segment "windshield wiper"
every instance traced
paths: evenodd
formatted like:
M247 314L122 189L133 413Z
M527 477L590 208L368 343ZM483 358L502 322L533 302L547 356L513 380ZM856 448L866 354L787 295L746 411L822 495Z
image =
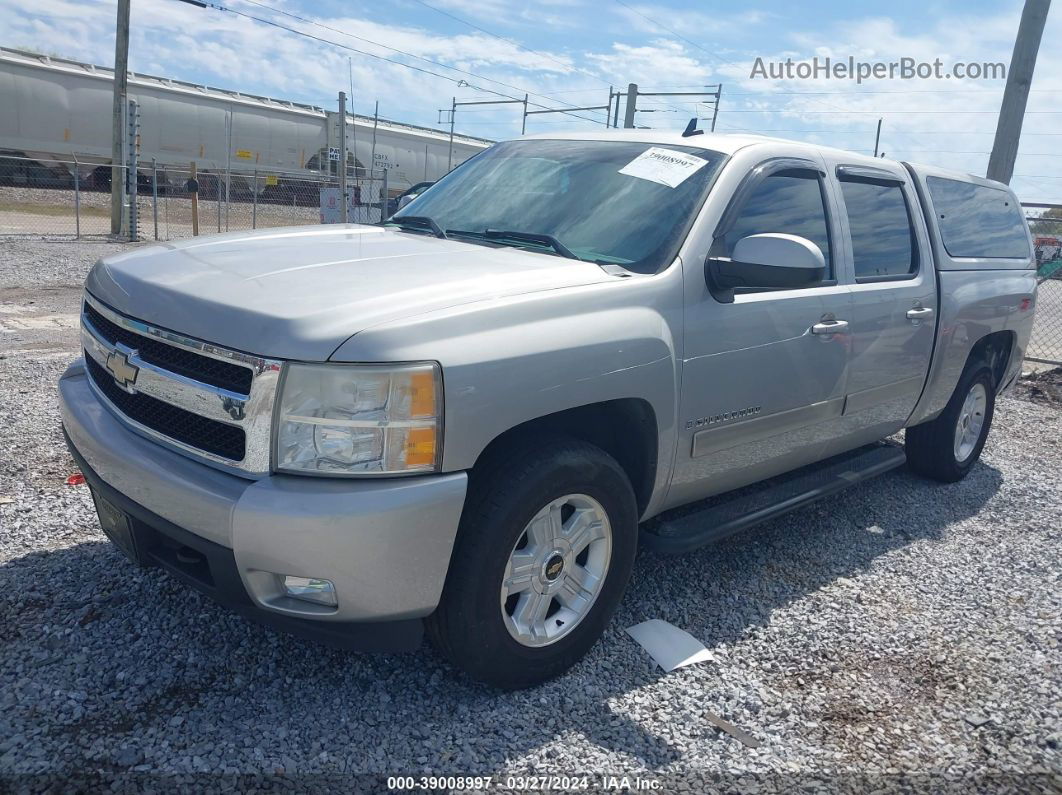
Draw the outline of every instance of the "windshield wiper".
M442 239L446 239L446 233L435 220L428 216L403 216L399 217L393 217L387 223L401 226L406 225L415 230L422 231L429 231L437 237Z
M492 240L511 240L521 242L528 242L551 247L558 254L564 257L577 260L581 259L557 239L551 235L508 230L488 229L484 230L483 237Z

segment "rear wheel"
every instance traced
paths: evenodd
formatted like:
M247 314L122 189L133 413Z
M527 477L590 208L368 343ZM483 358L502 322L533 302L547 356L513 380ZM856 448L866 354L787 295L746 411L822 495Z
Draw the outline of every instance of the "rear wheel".
M905 447L910 468L921 475L944 482L955 482L963 478L978 460L989 432L994 411L995 385L992 371L987 365L978 364L968 368L961 378L946 408L935 420L907 429Z
M633 564L637 537L637 508L629 481L617 462L597 447L564 437L552 437L506 455L506 463L486 468L489 473L473 480L440 606L428 621L429 636L444 655L475 679L505 689L528 687L558 675L579 660L602 634L622 596Z

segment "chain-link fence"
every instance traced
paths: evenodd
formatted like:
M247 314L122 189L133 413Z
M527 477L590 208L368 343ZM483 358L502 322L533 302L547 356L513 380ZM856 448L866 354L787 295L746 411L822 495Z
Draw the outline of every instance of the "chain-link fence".
M126 207L130 236L140 240L167 240L230 231L272 227L339 222L342 218L339 179L333 174L280 172L261 169L199 168L195 176L197 192L191 191L192 168L157 167L148 162L138 168L135 200ZM38 160L0 154L0 235L37 235L63 237L108 236L111 232L111 167L108 163L88 162L73 155L66 159ZM1050 364L1062 364L1062 205L1028 205L1026 209L1035 244L1039 286L1035 325L1026 358ZM348 221L355 223L380 223L388 214L387 171L371 172L348 170ZM126 169L117 169L124 180Z
M339 180L335 175L280 172L255 169L197 169L193 188L191 168L164 168L146 164L138 168L135 200L126 207L128 237L141 240L166 240L229 231L284 226L341 222L342 216ZM111 234L111 165L76 159L42 161L0 154L0 235L34 235L70 237L105 236ZM386 213L388 190L386 172L352 171L348 173L348 222L378 224ZM126 168L119 168L120 179L126 179Z
M1036 314L1033 333L1027 352L1027 358L1038 362L1062 365L1062 205L1046 206L1039 205L1035 208L1027 208L1027 216L1034 241L1039 286L1037 291Z

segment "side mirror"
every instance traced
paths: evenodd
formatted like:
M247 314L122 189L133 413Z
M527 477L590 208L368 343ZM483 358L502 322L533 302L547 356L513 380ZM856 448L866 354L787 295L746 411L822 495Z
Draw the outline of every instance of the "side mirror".
M821 281L826 271L825 258L820 248L810 240L799 236L780 233L765 233L744 237L737 242L731 258L709 258L705 265L705 278L710 289L728 291L738 287L789 289L811 286Z

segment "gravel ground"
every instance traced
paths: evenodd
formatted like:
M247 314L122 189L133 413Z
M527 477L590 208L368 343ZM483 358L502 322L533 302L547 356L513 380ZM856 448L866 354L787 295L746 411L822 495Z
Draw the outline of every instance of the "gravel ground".
M996 424L979 466L959 485L932 484L900 470L713 547L676 559L641 553L627 597L605 639L568 676L529 691L503 695L464 681L427 646L416 655L360 656L303 643L244 622L156 570L136 570L102 537L85 487L64 485L74 467L60 440L54 383L76 352L77 289L91 261L120 245L0 240L0 789L69 789L72 780L163 788L374 788L384 780L348 778L355 774L459 774L538 775L604 774L653 777L663 789L764 791L795 788L860 791L864 789L1058 791L1062 786L1062 673L1060 669L1062 412L1020 390L997 404ZM714 661L665 675L622 630L649 617L667 620L706 642ZM712 726L713 713L750 733L761 745L750 748Z

